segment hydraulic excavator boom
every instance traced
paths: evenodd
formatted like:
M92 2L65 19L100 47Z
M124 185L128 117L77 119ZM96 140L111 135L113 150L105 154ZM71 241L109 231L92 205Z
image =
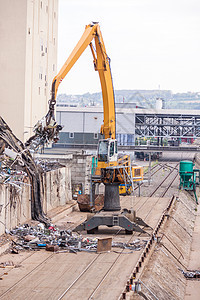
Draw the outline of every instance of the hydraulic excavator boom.
M51 119L55 119L54 114L54 108L56 101L56 97L59 85L82 54L89 45L93 56L94 69L98 72L100 80L102 92L103 104L104 120L100 132L104 138L99 141L98 148L98 164L96 172L101 178L100 180L105 183L112 182L126 183L127 189L130 193L130 187L132 184L132 173L130 157L126 155L118 160L116 133L116 125L115 106L114 91L110 63L110 59L107 54L100 27L98 23L94 23L86 26L85 30L82 36L72 52L59 72L52 81L51 98L49 102L49 112L47 116L47 124L49 124ZM138 181L142 179L143 174L139 174ZM125 172L124 167L126 168L126 172ZM140 168L140 169L142 173L142 168Z
M115 226L120 226L125 229L127 233L132 233L133 230L140 232L146 232L139 226L149 226L143 221L137 217L134 211L125 209L121 211L119 192L119 187L122 183L125 187L124 194L130 193L134 190L133 183L133 176L136 175L135 170L132 166L130 156L128 155L122 155L119 159L117 151L116 128L115 105L114 92L110 64L110 59L107 54L101 32L98 23L94 23L86 26L84 33L67 60L59 72L52 81L51 98L49 101L49 110L45 118L36 125L35 132L35 138L32 139L32 142L37 142L37 138L43 141L56 139L59 131L63 128L55 122L55 113L56 97L59 85L87 47L90 46L93 57L94 67L98 72L100 79L102 91L104 119L100 132L105 137L99 141L97 158L98 160L95 176L91 179L91 203L90 208L94 207L93 196L93 191L96 183L103 182L105 186L104 203L103 211L94 215L77 227L77 230L86 230L91 233L101 225L105 225L110 227ZM141 171L137 176L137 180L142 180L142 168L137 168ZM94 39L94 46L92 43Z
M116 136L116 127L115 106L114 91L110 63L110 59L107 54L104 43L99 24L97 23L93 23L86 26L83 34L76 46L58 73L54 78L52 82L51 93L51 98L49 101L49 110L44 120L44 118L37 123L34 130L36 133L34 137L30 138L27 144L38 145L40 141L45 142L51 140L57 141L58 137L58 133L63 128L55 122L55 112L56 98L59 85L77 61L88 46L90 46L93 57L94 68L98 72L100 80L102 92L103 104L104 120L100 132L104 138L99 141L98 148L98 163L96 171L96 175L100 176L101 183L120 183L129 185L129 192L133 179L130 157L126 155L118 159L117 143ZM142 179L143 174L141 173L138 179L138 181ZM142 172L142 168L140 168L141 172Z
M115 105L111 72L110 67L110 59L107 54L106 51L99 25L94 23L87 25L83 34L81 38L72 52L59 72L54 78L52 83L50 105L50 113L48 116L48 123L54 114L54 106L56 102L56 97L59 85L82 54L89 45L93 56L94 67L96 71L98 71L100 79L102 89L102 93L104 110L104 123L101 127L101 133L105 135L105 139L110 138L115 139ZM95 43L95 48L92 43L93 39Z
M68 58L58 73L54 78L52 82L51 93L51 98L49 101L49 110L46 116L35 125L34 131L36 134L27 141L26 145L29 146L31 143L33 148L37 148L41 141L41 144L52 140L56 142L58 138L58 134L62 127L55 122L55 112L56 98L59 85L82 54L89 45L93 56L94 67L97 72L98 70L102 91L104 117L104 121L100 131L106 140L105 146L102 142L100 148L104 152L100 154L104 162L105 160L117 161L117 147L116 143L111 145L115 150L113 155L105 155L104 150L105 149L109 151L109 143L107 139L115 139L116 132L115 115L115 108L114 93L110 65L110 59L107 55L102 35L98 23L94 23L86 26L85 30L81 38ZM114 152L112 148L110 152Z

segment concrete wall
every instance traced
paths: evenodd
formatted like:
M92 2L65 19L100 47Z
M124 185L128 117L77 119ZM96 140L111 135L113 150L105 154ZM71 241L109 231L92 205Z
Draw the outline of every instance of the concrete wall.
M31 219L31 189L28 178L27 179L26 185L23 186L21 191L10 185L9 184L5 185L1 184L0 187L0 235L4 233L5 229L10 229ZM56 207L64 205L72 200L71 181L71 173L70 168L66 167L65 167L45 173L43 177L43 197L44 195L43 204L43 208L45 213Z
M84 194L89 194L90 190L90 178L92 162L92 155L88 154L74 153L62 155L58 154L52 154L54 155L48 154L44 154L34 153L34 158L57 161L71 170L71 182L72 186L76 185L77 184L82 184Z
M89 193L90 185L90 177L92 162L92 157L91 155L75 153L76 154L60 155L54 155L40 154L42 155L37 154L37 157L51 160L53 158L60 162L62 164L68 167L71 171L71 182L72 186L78 184L82 184L84 194L85 193Z
M67 167L65 167L45 173L43 177L44 194L43 207L45 213L46 213L50 210L56 207L64 205L72 200L71 178L71 169Z

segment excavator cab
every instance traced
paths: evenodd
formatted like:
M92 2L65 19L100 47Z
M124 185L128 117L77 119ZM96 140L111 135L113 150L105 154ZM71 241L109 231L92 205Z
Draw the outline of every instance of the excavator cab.
M98 162L103 162L107 163L112 162L116 162L117 160L117 140L115 139L102 139L104 140L100 140L98 144Z

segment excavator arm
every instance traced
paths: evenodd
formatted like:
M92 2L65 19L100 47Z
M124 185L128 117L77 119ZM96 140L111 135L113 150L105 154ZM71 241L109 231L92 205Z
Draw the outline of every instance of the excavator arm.
M107 54L106 51L99 25L97 24L90 24L86 26L84 33L72 52L59 72L54 78L52 83L51 94L51 98L49 102L49 112L47 115L47 124L50 122L51 118L54 118L54 107L56 103L56 98L59 85L82 54L89 45L93 56L94 68L99 74L101 84L104 110L104 123L101 127L101 132L105 137L105 139L110 138L115 139L116 128L115 127L115 106L113 86L110 65L110 59ZM92 43L93 39L95 43L95 48Z
M85 50L89 45L92 52L95 70L98 71L100 79L102 91L103 104L104 112L104 121L100 131L102 135L104 135L105 139L112 138L110 139L115 139L116 131L115 112L115 108L114 93L111 73L110 64L110 60L106 52L106 51L99 25L96 23L87 25L83 34L81 38L59 72L54 78L52 82L51 93L51 98L49 101L49 108L48 112L45 117L38 121L34 128L35 135L29 138L25 145L33 150L37 150L39 146L52 141L56 142L58 139L59 131L62 130L62 126L58 125L55 120L55 112L56 98L59 85ZM94 39L95 46L91 43Z
M55 122L55 109L57 92L60 84L65 77L89 45L93 56L93 61L95 70L98 71L102 90L104 120L100 131L103 136L104 134L104 139L100 140L98 146L98 164L96 170L96 175L101 177L101 182L112 184L113 182L118 183L125 183L127 185L128 180L132 186L133 173L130 158L130 157L124 155L123 159L118 159L116 133L115 101L110 64L110 59L107 55L102 35L98 23L94 23L86 26L85 30L81 38L59 72L54 78L52 82L51 93L51 98L49 101L49 110L46 116L36 124L34 131L37 133L26 142L26 145L32 145L35 150L38 146L50 141L58 139L58 134L62 127Z

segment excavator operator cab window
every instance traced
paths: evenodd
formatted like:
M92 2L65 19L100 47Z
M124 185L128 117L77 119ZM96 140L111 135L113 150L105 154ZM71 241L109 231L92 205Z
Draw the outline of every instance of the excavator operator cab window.
M118 153L117 142L116 140L115 143L115 153Z
M98 152L98 161L105 162L109 161L108 160L108 150L109 142L105 140L101 140L103 141L99 141Z
M110 143L110 152L109 156L112 157L114 154L114 147L115 149L114 145L114 141Z

